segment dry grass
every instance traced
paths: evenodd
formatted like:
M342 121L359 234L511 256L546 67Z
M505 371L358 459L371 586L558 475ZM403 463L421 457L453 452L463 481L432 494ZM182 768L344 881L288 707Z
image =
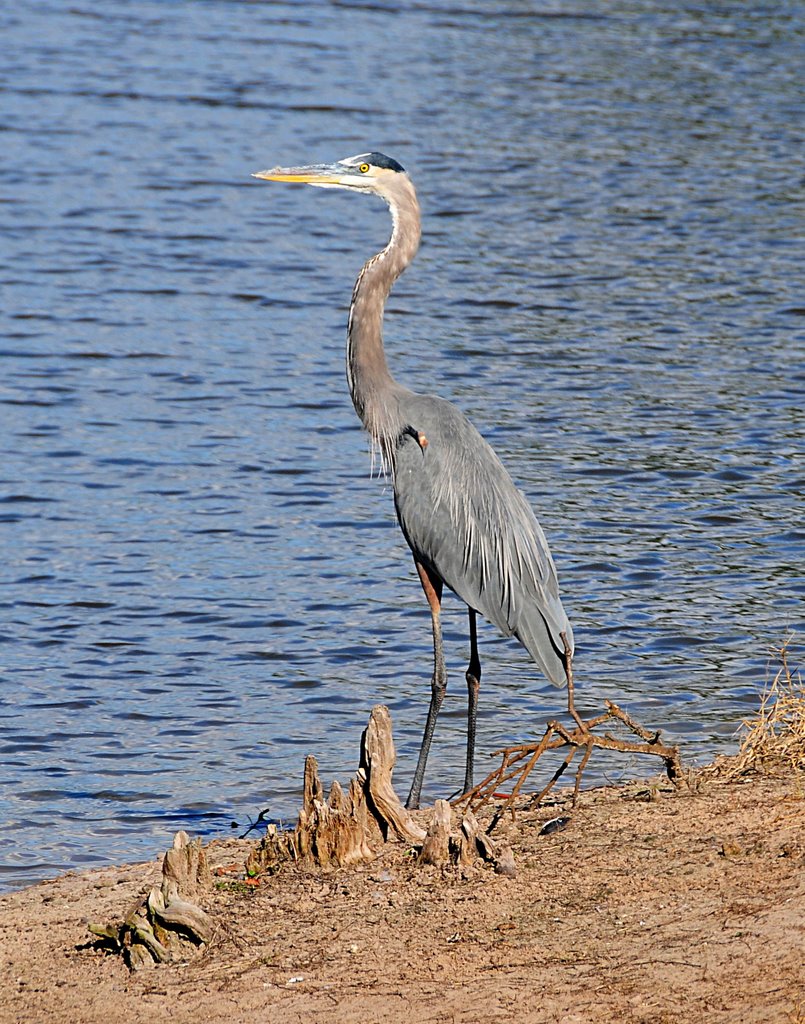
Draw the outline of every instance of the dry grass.
M792 672L790 661L789 637L779 649L773 649L772 656L778 667L775 675L762 694L760 706L756 714L742 723L743 738L737 755L718 764L719 774L731 778L749 774L778 775L792 775L805 771L805 687L798 671Z

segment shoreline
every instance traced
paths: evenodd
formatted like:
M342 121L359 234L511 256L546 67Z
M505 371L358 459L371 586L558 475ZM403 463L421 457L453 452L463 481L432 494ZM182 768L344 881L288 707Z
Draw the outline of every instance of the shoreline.
M131 974L119 956L102 951L87 930L87 921L114 921L159 879L162 860L68 873L0 896L0 1023L30 1020L61 1024L151 1020L164 1014L176 1022L314 1021L324 1024L393 1021L639 1022L643 1024L805 1021L805 789L801 775L786 779L752 776L730 783L697 773L689 789L675 792L654 782L584 791L567 828L542 837L541 824L565 810L561 801L502 821L495 835L511 845L518 872L512 880L484 868L466 873L415 866L402 843L389 843L372 863L355 869L305 874L288 868L252 887L233 880L253 840L214 840L205 846L213 869L225 869L201 902L217 925L210 945L188 959Z

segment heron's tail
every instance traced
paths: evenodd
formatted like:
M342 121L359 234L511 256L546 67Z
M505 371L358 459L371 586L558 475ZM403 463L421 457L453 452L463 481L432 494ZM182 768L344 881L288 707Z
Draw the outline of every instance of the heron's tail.
M535 606L522 615L514 634L520 641L551 683L557 686L564 686L567 682L566 658L561 634L564 633L572 656L574 649L574 642L572 626L558 598L551 610L550 620Z

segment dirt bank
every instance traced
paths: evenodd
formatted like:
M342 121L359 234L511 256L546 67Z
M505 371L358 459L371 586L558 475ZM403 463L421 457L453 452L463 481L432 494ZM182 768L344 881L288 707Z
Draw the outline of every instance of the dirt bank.
M314 876L285 871L252 890L224 875L204 903L217 923L211 946L191 961L130 974L119 957L103 953L90 942L85 922L116 919L159 877L159 861L64 876L0 898L0 1021L93 1024L111 1020L197 1022L339 1022L630 1022L644 1024L805 1023L805 793L800 782L756 778L732 783L709 781L679 794L636 786L587 792L565 830L540 837L540 824L563 810L555 805L501 824L496 834L513 845L518 875L510 880L483 868L469 878L415 866L402 843L388 846L375 863L357 870ZM212 865L242 864L249 843L210 844Z

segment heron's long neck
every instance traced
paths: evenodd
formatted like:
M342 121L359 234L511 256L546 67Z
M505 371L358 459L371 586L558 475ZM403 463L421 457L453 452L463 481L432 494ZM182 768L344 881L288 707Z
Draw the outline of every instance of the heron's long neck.
M415 191L408 178L397 184L396 194L389 202L393 220L393 232L388 245L364 265L355 284L349 315L347 346L347 377L354 407L364 426L387 455L392 442L406 425L401 422L396 396L406 390L394 380L388 368L383 345L382 328L384 305L393 284L414 257L420 241L420 213Z

